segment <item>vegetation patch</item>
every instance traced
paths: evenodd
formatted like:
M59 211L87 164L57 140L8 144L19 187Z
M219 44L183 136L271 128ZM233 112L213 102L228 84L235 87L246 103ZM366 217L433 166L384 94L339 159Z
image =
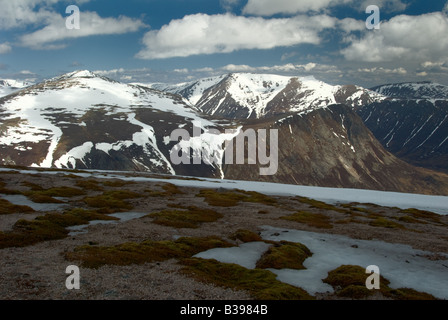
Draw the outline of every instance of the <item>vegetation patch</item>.
M275 199L263 194L257 192L240 190L221 190L203 189L195 196L200 197L204 197L207 203L212 206L231 207L236 206L240 202L244 202L259 203L267 205L275 205L278 203Z
M254 242L263 241L260 235L254 232L247 230L243 229L239 229L231 235L230 236L229 238L233 240L239 240L246 243L249 242Z
M123 187L130 184L134 184L136 182L131 181L115 180L107 180L101 183L104 184L102 185L109 187Z
M417 219L421 219L439 224L443 224L441 221L441 217L440 215L433 212L411 208L412 209L408 209L400 210L400 213L403 213L411 216Z
M83 267L92 268L98 268L104 265L122 265L142 264L150 262L164 261L170 259L176 259L189 258L196 254L210 249L217 248L231 247L231 244L217 237L191 238L184 237L174 241L154 241L148 240L141 243L130 242L110 247L98 246L82 246L77 248L72 252L66 254L67 259L73 261L81 261Z
M7 188L6 189L6 184L4 182L0 181L0 194L11 195L21 194L20 192L15 190L11 190Z
M85 195L85 191L81 189L77 188L62 186L64 187L56 187L41 191L37 191L41 194L46 195L52 197L73 197Z
M39 192L34 192L36 193L30 193L28 196L28 198L32 201L36 203L64 203L64 201L59 200L45 194L43 194Z
M48 189L44 189L40 186L34 183L24 182L22 184L30 188L32 190L28 191L22 192L22 194L28 197L32 201L38 203L62 203L64 202L53 198L56 197L60 197L69 198L78 196L85 195L85 191L81 189L77 188L62 186L64 187L56 187Z
M146 216L154 218L152 222L160 225L168 226L176 228L197 228L203 223L209 222L213 222L223 217L221 214L213 210L201 208L194 206L185 207L177 206L182 208L178 210L172 209L165 210L158 212L152 213Z
M305 197L296 197L295 199L302 203L307 204L311 207L309 208L315 208L325 210L330 210L342 213L351 214L350 210L349 210L342 208L320 201L312 199Z
M383 217L379 217L369 223L369 225L376 227L380 227L392 229L406 229L403 225Z
M95 180L81 180L76 182L76 186L84 190L99 191L103 191L104 189L103 187L98 184L100 183Z
M428 222L421 220L415 218L407 215L405 216L399 217L397 220L401 222L407 223L422 224L427 224Z
M283 283L277 280L277 276L273 273L267 270L257 269L250 270L236 264L222 263L212 259L207 259L192 258L183 260L180 262L184 265L183 272L201 281L209 282L222 287L238 290L243 290L249 292L256 300L312 300L315 299L302 289L288 284Z
M393 289L389 287L390 282L380 275L380 290L370 290L366 288L366 280L368 276L365 271L365 269L359 266L347 265L343 265L334 270L330 271L327 278L322 280L326 283L330 284L335 290L336 296L357 299L365 299L372 295L378 291L386 297L396 300L436 300L433 296L429 294L416 291L416 290L407 288Z
M137 193L131 191L125 190L114 190L112 191L107 191L100 195L92 197L87 197L82 200L91 207L98 208L98 211L102 213L112 213L121 211L126 210L133 210L133 205L124 200L139 198L144 197Z
M31 189L33 191L43 191L44 189L44 188L37 184L26 181L25 181L21 183L22 185L27 187Z
M263 255L258 261L256 267L263 269L269 268L278 269L282 269L286 268L291 269L307 269L303 266L303 262L309 257L312 256L312 252L304 245L300 243L294 243L286 241L281 241L281 242L270 247Z
M18 205L13 204L7 200L3 199L0 198L0 215L14 214L17 213L27 213L36 212L32 208L28 206Z
M306 224L312 227L325 229L329 229L333 228L332 224L328 221L331 219L325 215L316 213L312 213L305 211L299 211L291 215L285 216L284 216L279 219L281 219L298 222L301 223Z
M0 232L0 248L15 247L22 247L32 245L44 241L62 239L68 235L67 227L71 226L87 224L90 220L119 220L116 218L104 215L94 211L79 209L74 209L61 213L52 213L41 216L31 221L22 219L17 221L10 232Z
M351 214L352 215L359 215L359 213L363 213L369 215L374 214L374 212L373 211L361 206L357 203L350 203L346 204L341 204L341 208L342 207L348 210Z
M167 183L163 185L162 186L163 191L159 190L154 190L148 189L144 190L152 197L169 197L174 195L183 194L185 194L176 185L169 183Z

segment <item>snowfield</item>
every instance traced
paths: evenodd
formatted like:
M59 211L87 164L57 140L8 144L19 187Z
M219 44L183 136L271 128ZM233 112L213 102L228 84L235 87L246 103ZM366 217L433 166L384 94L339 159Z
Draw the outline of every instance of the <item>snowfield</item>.
M286 241L303 244L309 248L313 255L305 260L304 264L305 270L281 269L267 269L278 275L277 280L302 288L312 295L334 291L330 285L323 282L329 272L343 265L356 265L365 268L372 265L378 266L381 275L390 281L390 287L394 289L403 288L410 288L431 294L440 299L448 299L448 280L447 273L448 265L447 260L430 260L424 257L433 253L414 249L408 245L394 244L372 240L356 240L344 236L318 233L297 230L285 229L264 226L261 236L264 240L281 241ZM243 243L240 247L211 249L194 256L206 259L213 259L225 263L234 263L253 270L257 261L270 246L263 242ZM448 259L448 255L443 255Z
M300 196L318 200L333 204L338 203L349 203L353 202L364 203L370 203L388 207L397 207L401 209L415 208L421 210L425 210L444 215L448 215L448 196L439 196L416 194L369 190L357 189L333 188L293 185L251 181L224 180L194 177L195 180L176 179L169 176L170 180L153 178L142 176L137 177L127 176L124 172L110 171L84 170L84 173L65 171L48 171L18 170L22 173L34 174L59 174L57 173L78 175L82 177L88 177L112 179L113 178L122 180L140 182L147 181L168 182L180 186L218 189L216 188L233 189L239 189L249 191L254 191L268 195L291 196ZM0 172L5 171L15 171L14 169L0 168Z

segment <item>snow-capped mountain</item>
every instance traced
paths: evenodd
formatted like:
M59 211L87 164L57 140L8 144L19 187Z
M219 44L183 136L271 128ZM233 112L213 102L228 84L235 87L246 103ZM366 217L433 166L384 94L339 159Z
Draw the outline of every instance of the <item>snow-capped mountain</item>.
M2 97L29 86L33 84L32 83L24 81L20 81L8 79L0 79L0 97Z
M390 97L411 100L411 99L446 100L448 99L448 86L436 83L428 82L411 82L407 83L403 83L383 85L372 88L371 90L383 95Z
M0 120L3 125L0 138L2 164L18 164L42 167L115 169L124 170L144 170L154 172L173 174L183 172L182 167L176 169L168 159L169 155L169 147L174 145L169 140L171 131L182 127L192 128L194 124L204 129L216 127L214 123L204 118L190 106L188 102L179 96L144 87L120 83L87 71L76 71L35 85L0 99ZM209 168L212 177L219 168ZM215 142L212 138L209 143L212 147ZM219 135L211 137L219 140Z
M416 168L400 160L385 150L366 127L351 105L333 104L341 99L359 104L383 97L355 86L335 88L311 79L307 81L279 76L227 75L177 87L184 96L138 85L123 84L84 70L63 75L23 89L0 99L0 164L48 167L137 171L182 175L277 182L306 185L371 189L408 192L448 194L448 177ZM258 157L256 164L249 164L245 149L245 164L232 164L224 161L229 153L225 143L234 140L236 135L250 129L273 129L278 131L278 169L274 175L260 176L260 168L266 167ZM170 155L175 145L192 148L190 155L199 152L218 159L217 164L203 161L198 164L173 163ZM171 141L171 136L176 129L185 129L191 137L178 144L178 140ZM222 101L228 101L217 104L221 112L206 112L206 101ZM300 96L311 105L300 104ZM195 129L200 128L199 136L194 136ZM234 119L223 120L222 114ZM267 153L272 151L271 145L267 145ZM240 103L232 108L231 101ZM291 100L298 103L289 107ZM241 117L236 111L241 108ZM260 100L269 102L265 106ZM235 129L229 133L225 129Z
M356 86L333 86L310 77L305 78L291 77L266 74L235 73L218 77L208 78L193 82L176 85L155 84L151 87L181 95L206 114L218 117L232 119L243 119L268 117L274 115L314 110L338 103L344 104L354 107L386 99L381 94Z

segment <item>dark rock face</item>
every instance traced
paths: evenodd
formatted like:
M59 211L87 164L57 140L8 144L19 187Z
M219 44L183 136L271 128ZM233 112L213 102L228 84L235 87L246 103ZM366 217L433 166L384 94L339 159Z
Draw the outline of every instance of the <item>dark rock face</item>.
M387 150L393 153L402 159L414 165L445 172L448 172L448 86L429 82L421 82L417 83L404 83L385 85L372 88L372 90L390 97L382 102L374 102L357 108L358 113L364 121L366 125Z
M411 166L385 150L370 131L366 128L361 118L349 107L342 105L333 105L326 108L317 110L304 115L294 115L272 123L260 122L258 126L279 130L279 166L277 174L273 176L258 176L258 166L244 165L233 165L223 166L226 178L235 179L243 177L247 180L269 181L294 184L333 187L363 188L381 190L425 193L446 194L448 190L446 175L438 174Z

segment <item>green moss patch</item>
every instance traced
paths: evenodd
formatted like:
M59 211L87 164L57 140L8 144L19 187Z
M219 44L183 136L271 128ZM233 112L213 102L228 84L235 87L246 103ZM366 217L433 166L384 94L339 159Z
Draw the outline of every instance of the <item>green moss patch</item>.
M32 201L36 203L64 203L64 201L59 200L47 195L37 192L35 193L29 194L28 198Z
M151 222L161 225L168 226L176 228L197 228L203 223L209 222L213 222L223 217L223 215L213 210L201 208L193 206L185 207L178 210L170 209L157 212L146 215L155 219Z
M281 217L280 219L282 219L306 224L312 227L325 229L329 229L333 228L332 224L329 221L331 220L325 215L316 213L312 213L305 211L299 211L291 215Z
M408 223L419 224L427 224L428 222L406 215L406 216L399 217L397 220L400 222Z
M131 191L125 190L114 190L105 192L101 195L96 196L92 197L87 197L82 200L89 206L94 208L98 208L98 211L102 213L112 213L127 210L133 210L133 205L124 200L139 198L144 197L137 193Z
M122 265L142 264L148 262L165 261L163 260L174 259L188 258L200 252L215 248L231 247L231 244L216 237L192 238L183 237L175 241L154 241L148 240L141 243L136 243L130 242L110 247L98 246L82 246L77 248L72 252L66 254L67 259L73 261L81 261L81 266L89 268L98 268L104 265Z
M403 213L409 215L414 218L424 220L429 222L433 222L439 224L443 224L440 219L441 219L441 216L433 212L411 208L412 209L408 209L400 210L400 213Z
M44 190L44 188L37 184L26 181L24 181L21 183L24 187L25 186L29 188L33 191L40 191Z
M254 232L248 230L242 229L240 229L238 230L229 236L230 239L235 240L239 240L246 243L247 242L252 242L263 241L260 235Z
M154 197L168 197L185 193L179 189L180 188L175 185L170 183L165 183L167 184L162 185L163 192L162 190L158 190L146 189L145 192L147 192L149 196Z
M4 215L18 213L29 213L34 212L34 209L30 208L29 206L17 205L13 204L7 200L3 199L0 198L0 215Z
M365 271L365 269L359 266L347 265L343 265L334 270L330 271L327 278L323 279L324 282L330 284L335 290L336 295L342 297L356 299L365 299L377 292L379 292L388 298L396 300L435 300L433 296L426 293L422 293L415 290L406 288L392 289L389 286L390 282L380 275L380 290L370 290L366 288L366 281L369 275Z
M19 191L13 190L6 188L6 184L2 181L0 181L0 194L11 195L22 194Z
M204 197L206 202L211 206L232 207L238 205L239 202L245 202L258 203L268 205L276 205L278 201L266 195L257 192L240 190L223 190L221 191L209 189L202 189L196 197Z
M14 226L12 231L8 232L0 232L0 248L29 246L44 241L62 239L68 235L67 227L71 226L87 224L90 220L117 220L117 218L107 216L94 211L79 209L72 209L61 214L59 213L53 213L38 217L31 221L22 219L17 221Z
M392 229L406 229L403 225L383 217L379 217L369 223L369 225L376 227L380 227Z
M67 198L85 195L85 191L82 190L82 189L70 187L62 186L64 187L56 187L44 190L39 190L32 193L37 193L41 195L44 195L52 197L67 197Z
M115 180L107 180L102 182L103 185L109 187L123 187L130 184L134 184L136 182L131 181Z
M281 242L270 247L263 255L258 261L256 267L263 269L269 268L278 269L282 269L286 268L291 269L306 269L303 265L303 263L308 257L312 256L312 252L304 245L299 243L294 243L285 241L281 241Z
M235 264L222 263L215 260L210 260L195 258L185 259L181 262L184 266L183 272L201 281L209 282L222 287L238 290L244 290L250 293L256 300L312 300L314 298L301 288L295 287L281 282L277 280L277 276L273 273L267 270L258 269L250 270Z
M99 191L103 191L104 189L103 187L98 184L100 183L95 180L81 180L76 182L76 186L84 190Z
M56 187L48 189L44 189L38 185L33 183L25 182L22 184L32 189L28 191L22 192L22 194L28 197L32 201L36 203L63 203L63 201L58 200L53 197L59 197L68 198L85 195L85 191L81 189L77 188L68 187L62 186L64 187Z
M315 208L325 210L330 210L342 213L346 213L351 214L350 210L345 209L320 201L304 197L296 197L295 199L302 203L307 204L311 207L309 208Z

